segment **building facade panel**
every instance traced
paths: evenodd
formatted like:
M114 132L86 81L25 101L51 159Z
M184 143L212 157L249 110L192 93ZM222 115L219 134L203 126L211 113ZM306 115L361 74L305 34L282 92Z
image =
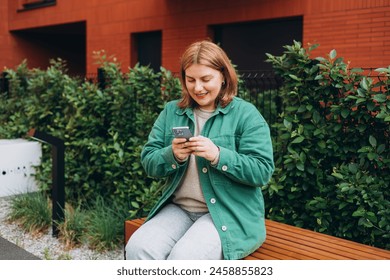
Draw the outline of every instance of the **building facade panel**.
M390 62L389 48L390 26L390 0L332 0L324 1L302 0L202 0L195 1L175 0L57 0L55 5L23 11L23 0L1 0L0 5L0 17L5 20L0 23L1 54L0 67L13 67L26 58L30 61L32 67L44 67L52 56L73 52L71 45L63 52L50 42L50 35L44 36L44 44L30 39L36 29L44 35L55 31L57 36L71 33L79 40L84 36L85 44L80 43L75 55L70 54L63 59L74 59L78 57L86 61L76 63L69 61L69 65L76 64L73 71L89 73L97 71L92 52L104 49L107 53L115 55L125 69L136 63L131 53L131 36L135 33L155 31L162 31L161 54L163 67L176 72L178 68L179 55L187 45L196 40L213 37L211 26L217 25L289 18L298 16L303 18L302 40L304 44L311 43L319 43L320 47L313 52L313 56L323 56L331 50L336 49L339 55L352 62L352 66L367 67L387 66ZM66 32L67 26L85 21L85 30L72 29ZM262 36L262 34L253 34L253 36ZM282 36L285 34L275 34L275 36Z
M357 9L325 13L320 16L316 15L308 15L305 21L304 36L305 42L319 43L322 46L312 54L315 55L323 55L329 50L336 49L339 55L352 62L351 65L357 67L371 67L386 66L390 64L390 57L385 54L386 50L385 42L386 35L390 30L387 24L390 20L385 14L389 12L390 7L376 7L362 10L355 10Z

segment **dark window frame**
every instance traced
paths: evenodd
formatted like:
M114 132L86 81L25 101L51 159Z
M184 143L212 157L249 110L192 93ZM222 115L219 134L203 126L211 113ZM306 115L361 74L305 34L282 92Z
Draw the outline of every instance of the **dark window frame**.
M131 67L133 67L138 63L143 66L150 65L148 66L158 73L162 64L162 30L150 30L152 31L138 32L131 33L131 48L130 52L131 62ZM145 63L144 58L145 60L145 54L140 50L147 45L143 45L148 41L155 40L158 39L158 43L156 40L152 45L158 49L159 49L159 53L155 53L153 57L147 59L151 59L150 63ZM146 52L151 50L150 48L146 48ZM158 64L153 63L158 61Z
M18 10L18 12L22 12L31 10L41 8L57 5L56 0L34 0L36 1L25 3L23 4L23 8Z
M283 52L283 46L293 43L292 39L299 41L303 41L303 16L293 16L291 17L285 17L268 19L264 19L208 25L208 33L215 43L220 44L222 48L226 51L233 63L237 66L239 71L245 71L272 70L271 64L265 63L266 57L265 53L280 54ZM281 32L279 36L278 33L273 34L270 28L275 28ZM266 40L264 44L262 42L258 51L252 50L262 41ZM244 48L240 48L240 42L247 42ZM280 30L285 28L290 29L287 33ZM257 33L258 30L266 33ZM248 41L245 39L247 34ZM249 56L251 54L256 56ZM256 62L257 66L254 66Z

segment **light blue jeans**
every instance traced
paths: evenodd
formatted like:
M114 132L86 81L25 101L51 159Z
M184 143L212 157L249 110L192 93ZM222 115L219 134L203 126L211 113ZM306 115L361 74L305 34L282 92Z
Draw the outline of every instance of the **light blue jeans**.
M130 238L125 248L127 260L164 260L168 259L173 260L208 260L219 260L223 259L221 243L218 233L213 223L209 213L193 213L185 211L175 204L168 204L155 216L150 220L141 226Z

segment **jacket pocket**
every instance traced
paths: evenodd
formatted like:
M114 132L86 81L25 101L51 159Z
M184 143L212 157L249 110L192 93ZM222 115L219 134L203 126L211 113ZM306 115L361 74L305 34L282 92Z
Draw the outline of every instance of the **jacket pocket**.
M213 137L210 137L210 138L213 142L215 145L220 146L226 148L230 150L237 150L236 143L238 143L237 141L237 137L232 134L231 135L227 134L224 134Z

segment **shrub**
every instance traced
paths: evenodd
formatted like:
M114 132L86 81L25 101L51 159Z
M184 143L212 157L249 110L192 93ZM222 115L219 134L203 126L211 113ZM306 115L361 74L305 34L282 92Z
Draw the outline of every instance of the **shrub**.
M35 128L65 140L65 184L67 201L75 205L87 205L101 196L125 206L130 210L129 216L143 216L148 212L163 184L146 176L139 159L141 149L154 121L167 99L172 99L180 94L180 84L172 74L164 69L157 73L147 67L137 65L126 73L120 72L120 65L114 59L103 52L95 54L97 62L105 74L105 87L101 88L95 83L68 76L65 61L60 59L52 60L47 70L29 69L25 61L14 70L6 69L10 92L0 95L0 106L6 110L0 115L0 138L14 138L23 137L30 128ZM42 164L38 168L37 176L41 189L49 193L51 186L51 168L50 147L44 145Z
M269 218L295 225L381 247L389 248L390 226L389 214L390 156L389 138L390 108L389 85L390 67L377 69L380 80L364 76L361 69L350 69L348 64L342 58L338 58L335 50L331 51L327 58L319 57L311 60L310 52L316 45L304 49L298 41L290 46L285 46L285 53L280 56L267 55L275 70L284 79L284 86L280 92L283 102L284 112L273 127L277 134L274 139L276 171L271 181L264 189L267 205L267 214Z

